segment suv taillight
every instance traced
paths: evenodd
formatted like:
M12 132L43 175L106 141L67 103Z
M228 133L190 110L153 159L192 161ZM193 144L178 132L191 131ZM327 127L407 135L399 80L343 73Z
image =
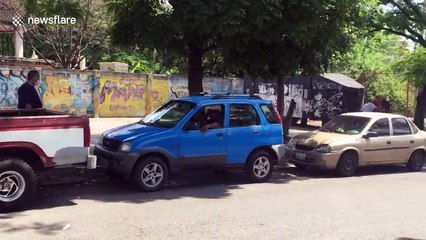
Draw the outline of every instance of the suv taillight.
M274 108L275 112L277 116L280 121L281 125L283 125L283 121L281 116L278 111Z

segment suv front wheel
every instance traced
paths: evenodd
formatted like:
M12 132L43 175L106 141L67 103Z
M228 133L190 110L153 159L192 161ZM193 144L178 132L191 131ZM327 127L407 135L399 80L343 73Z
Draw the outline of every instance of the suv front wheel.
M257 151L251 154L245 167L245 171L248 177L251 182L259 183L268 181L272 174L273 170L273 163L271 155L268 152L264 151Z
M157 191L163 187L168 177L168 169L164 161L160 158L152 156L153 157L148 157L139 162L136 166L132 176L132 181L136 187L140 190L145 191Z

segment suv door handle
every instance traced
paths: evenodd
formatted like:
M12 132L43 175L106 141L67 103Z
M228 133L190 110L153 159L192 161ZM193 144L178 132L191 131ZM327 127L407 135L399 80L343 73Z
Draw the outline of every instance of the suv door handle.
M217 133L216 136L219 137L223 137L225 135L222 133Z
M414 143L414 140L410 140L410 144Z
M391 141L387 141L387 144L391 144Z
M259 134L259 130L254 130L253 133L254 135L258 135Z

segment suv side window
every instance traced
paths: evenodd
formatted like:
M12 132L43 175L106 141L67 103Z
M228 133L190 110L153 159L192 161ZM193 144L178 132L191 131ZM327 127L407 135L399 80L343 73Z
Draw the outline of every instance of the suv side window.
M230 107L230 121L229 126L232 127L238 127L251 126L260 125L260 119L258 114L256 110L252 105L248 104L231 104Z
M262 104L261 107L261 109L268 122L271 124L279 124L281 123L278 117L276 112L272 106L273 105L267 104Z
M207 105L198 110L190 119L185 125L186 130L200 130L202 126L206 125L206 124L214 122L218 122L220 126L220 127L217 128L223 128L224 124L224 105Z
M410 127L409 123L404 119L402 118L393 118L392 121L393 131L393 135L408 135L412 133Z
M370 127L371 128L367 131L370 131L378 133L378 136L389 136L390 134L389 121L387 118L383 118L378 120Z

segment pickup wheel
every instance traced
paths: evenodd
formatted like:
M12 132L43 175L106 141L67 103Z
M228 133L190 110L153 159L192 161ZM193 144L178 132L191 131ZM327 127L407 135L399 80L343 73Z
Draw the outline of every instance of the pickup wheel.
M32 168L25 162L22 159L14 157L7 157L5 158L0 158L0 209L3 211L12 211L22 207L27 204L35 192L36 188L36 177L34 172Z
M252 153L249 158L247 164L246 162L245 171L247 176L251 182L259 183L268 181L272 174L273 170L273 163L272 159L273 159L269 153L265 151L257 151L253 153Z
M168 177L168 169L165 163L161 158L155 157L147 157L138 163L135 168L131 178L133 183L139 190L152 192L153 191L157 191L163 187Z

